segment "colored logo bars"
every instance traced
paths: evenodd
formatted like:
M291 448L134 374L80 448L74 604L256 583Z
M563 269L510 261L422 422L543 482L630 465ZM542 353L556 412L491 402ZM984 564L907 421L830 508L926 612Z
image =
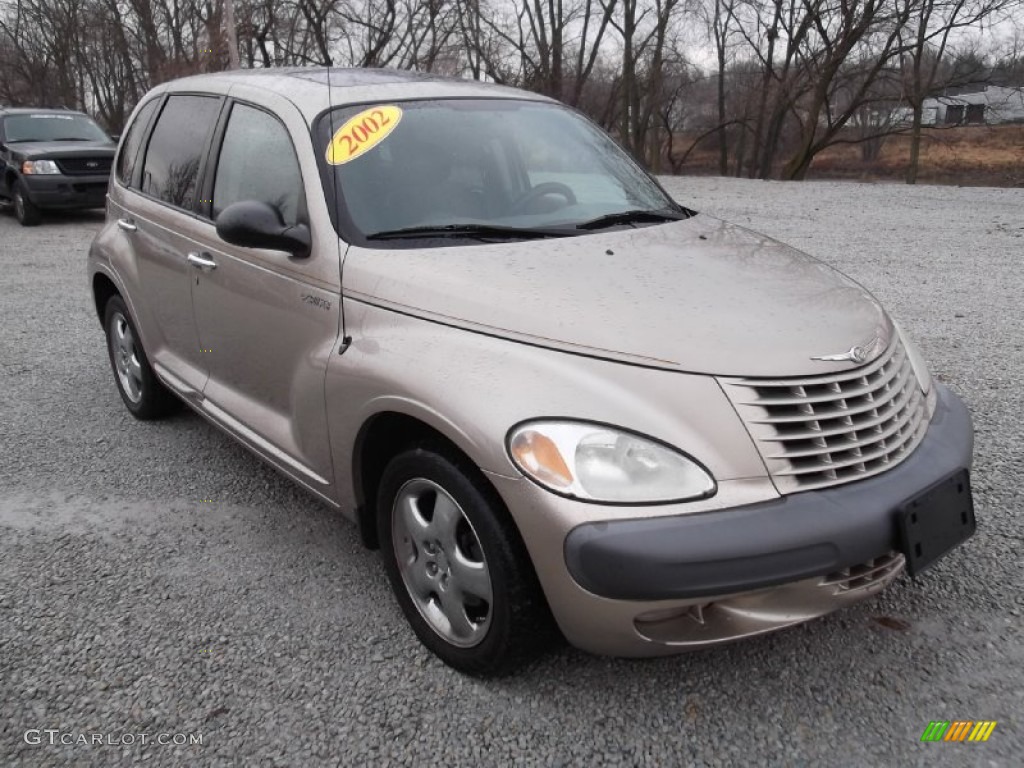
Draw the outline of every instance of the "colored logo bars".
M940 741L955 742L983 742L988 740L997 725L997 721L931 721L924 731L920 740L924 742L936 742Z

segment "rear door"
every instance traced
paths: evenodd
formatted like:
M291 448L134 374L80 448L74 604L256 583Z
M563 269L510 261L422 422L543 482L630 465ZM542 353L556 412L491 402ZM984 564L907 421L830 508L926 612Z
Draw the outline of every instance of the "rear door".
M210 375L204 389L203 409L308 488L332 499L333 471L327 434L324 387L327 360L336 353L341 328L339 242L329 224L319 232L315 223L328 221L310 142L308 125L290 101L262 93L259 100L272 108L239 101L229 104L212 149L205 221L196 233L203 265L192 267L192 296L200 343ZM218 238L213 220L232 203L257 199L275 206L287 224L312 224L312 253L301 257L273 250L233 246ZM310 216L308 201L319 207L320 216ZM312 169L304 178L301 167Z
M204 227L196 212L203 161L224 101L219 95L171 94L162 102L146 147L132 154L134 135L126 137L116 172L120 185L128 181L128 188L111 197L111 212L133 255L121 279L130 286L129 293L150 360L158 374L186 397L199 397L206 381L207 369L193 314L188 254L200 248L196 237Z

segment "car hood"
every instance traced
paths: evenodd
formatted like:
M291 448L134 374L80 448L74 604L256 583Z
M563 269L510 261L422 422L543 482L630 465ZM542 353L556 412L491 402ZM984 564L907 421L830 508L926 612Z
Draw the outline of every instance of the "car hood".
M108 142L92 141L70 141L52 142L16 142L9 145L11 150L25 159L42 158L56 158L69 155L80 156L105 157L113 156L116 150L116 144Z
M797 376L851 369L852 362L811 360L815 356L837 355L878 338L887 345L894 328L879 304L863 287L818 260L764 236L704 215L679 222L565 238L485 245L466 245L413 249L348 249L344 267L345 296L445 324L568 352L667 369L730 376Z

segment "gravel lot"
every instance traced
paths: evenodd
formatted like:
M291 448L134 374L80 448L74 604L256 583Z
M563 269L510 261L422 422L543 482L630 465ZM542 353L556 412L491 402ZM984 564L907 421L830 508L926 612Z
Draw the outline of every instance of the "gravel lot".
M786 240L846 271L874 291L923 348L935 374L965 397L977 421L975 486L978 536L915 583L903 578L878 600L782 633L708 652L652 661L612 660L562 648L516 679L483 683L453 674L421 649L393 603L377 555L362 550L356 531L191 413L155 425L133 422L117 397L84 279L86 247L102 220L96 215L62 217L30 231L0 217L0 765L380 765L1018 765L1024 750L1024 665L1021 489L1024 470L1022 297L1024 293L1024 191L806 182L802 184L682 178L666 182L682 202ZM25 744L25 730L50 728L73 734L202 734L202 746L58 746ZM932 719L994 719L1000 722L987 744L921 744L918 737Z

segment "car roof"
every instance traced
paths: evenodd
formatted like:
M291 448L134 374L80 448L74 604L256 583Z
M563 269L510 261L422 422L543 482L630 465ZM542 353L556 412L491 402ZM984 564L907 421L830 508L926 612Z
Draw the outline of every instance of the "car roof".
M433 74L391 69L318 67L293 67L289 68L258 68L198 75L175 80L158 87L155 91L226 93L236 86L248 86L275 93L289 99L310 119L328 107L346 106L370 102L449 98L496 98L550 101L547 97L506 86Z
M5 116L11 115L34 114L49 114L89 116L80 111L60 108L12 107L0 106L0 115Z

